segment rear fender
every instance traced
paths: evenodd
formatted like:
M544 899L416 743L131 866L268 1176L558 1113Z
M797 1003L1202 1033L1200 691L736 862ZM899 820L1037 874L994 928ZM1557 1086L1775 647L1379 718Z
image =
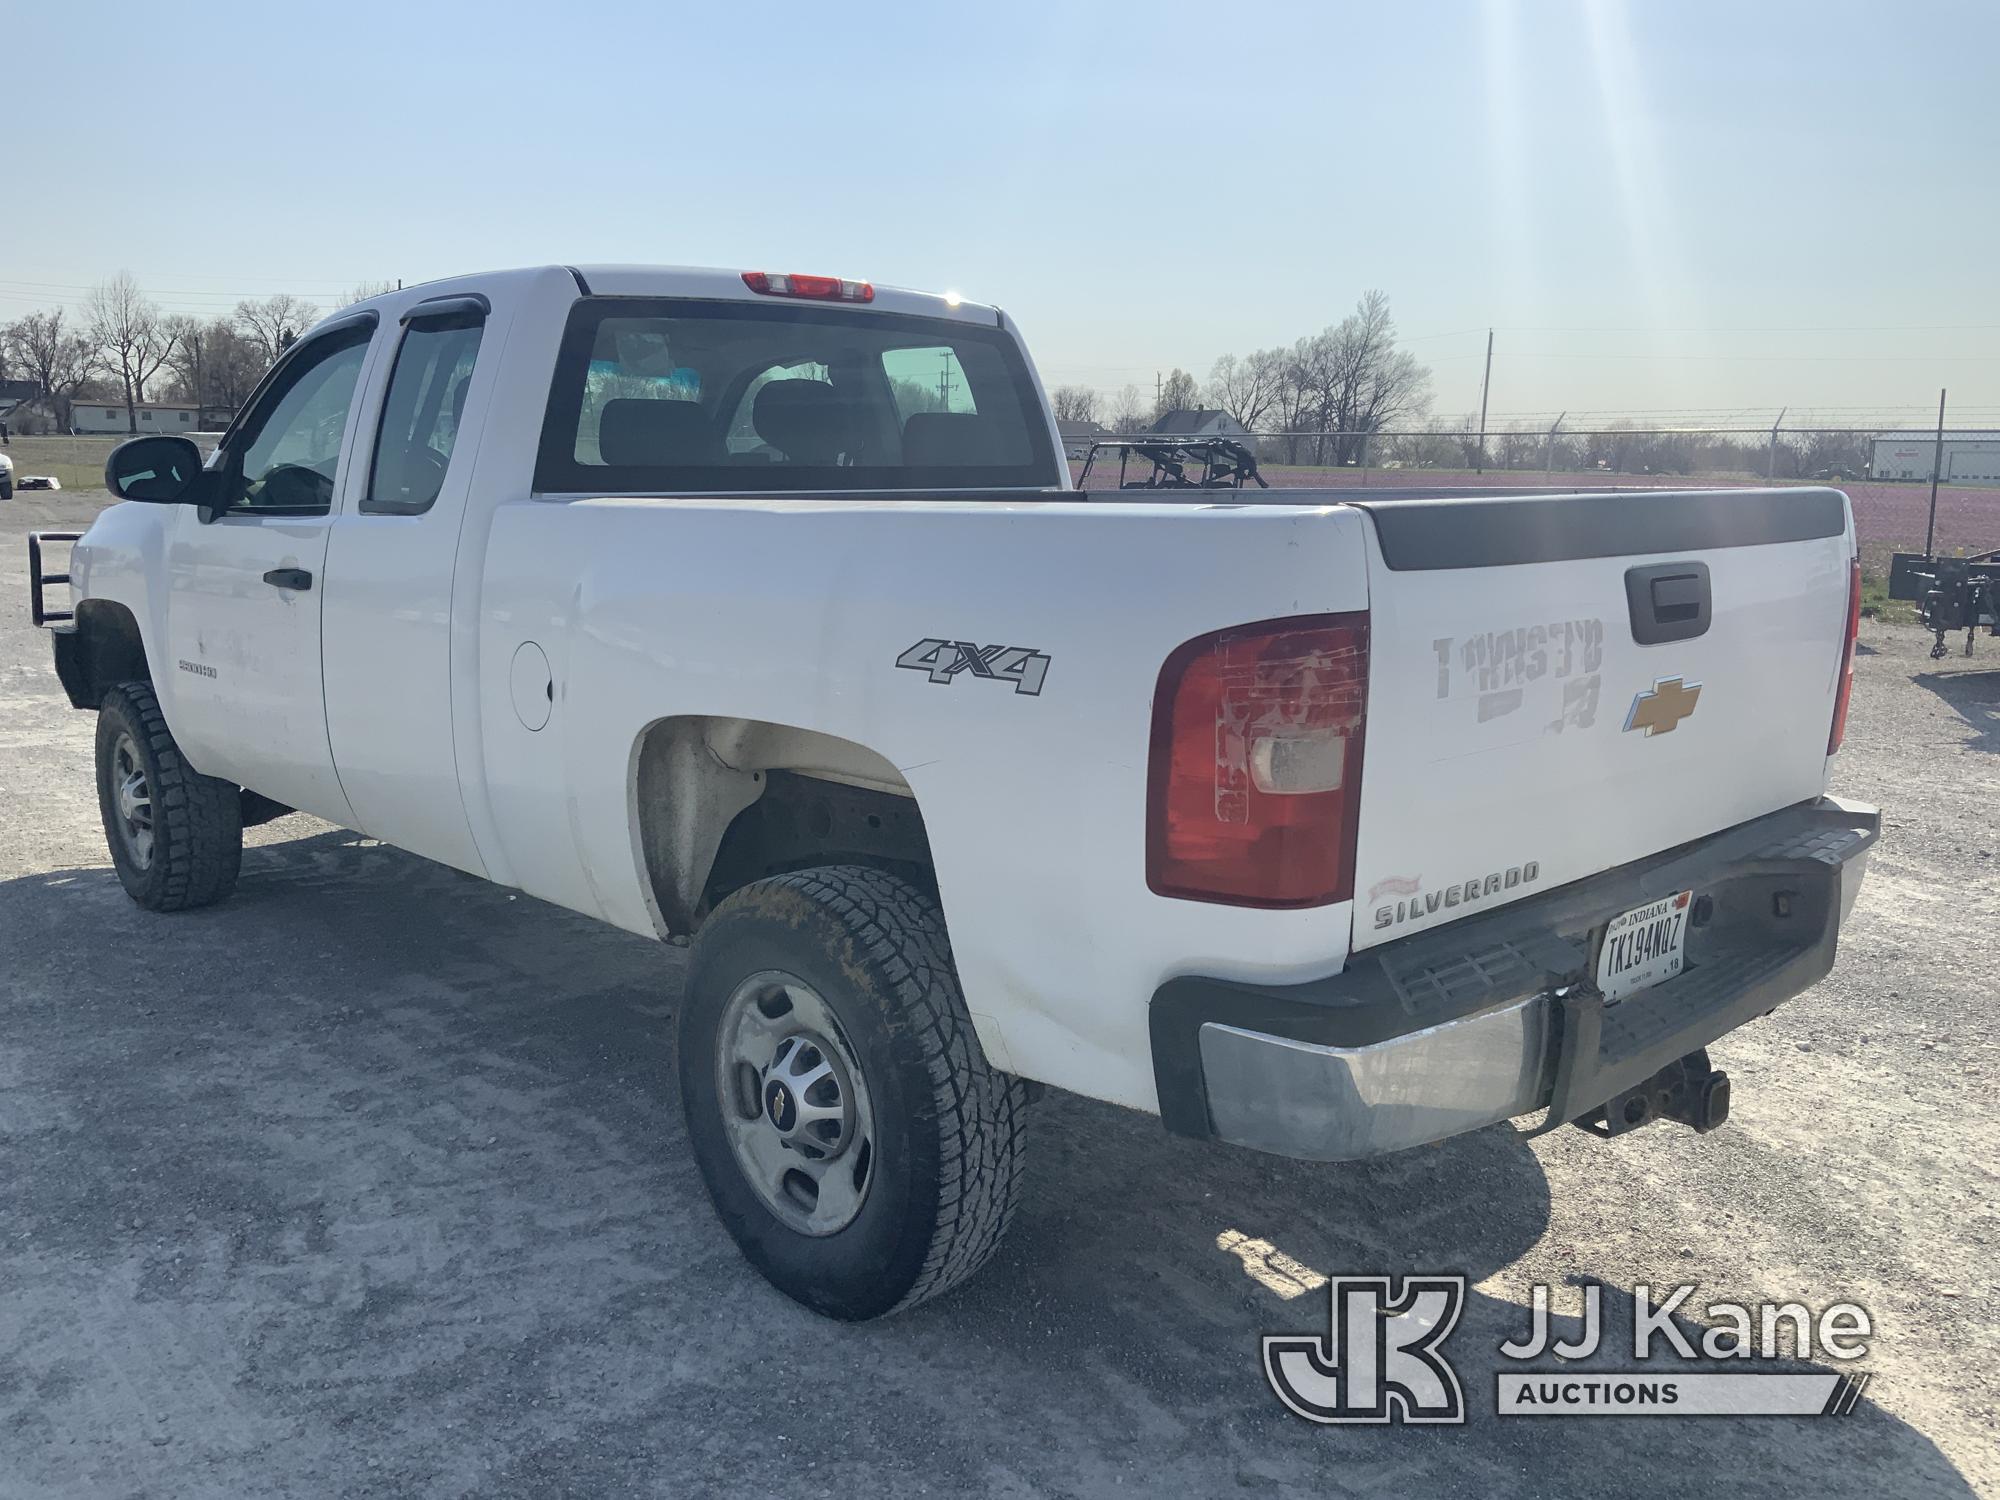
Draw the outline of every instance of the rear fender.
M913 794L892 763L862 745L823 733L765 721L715 716L679 716L655 721L641 735L633 751L632 818L635 843L659 930L664 934L690 933L705 913L718 852L740 815L766 795L769 773L792 773L905 801ZM877 853L842 837L830 816L824 828L788 830L784 843L794 865L817 850L822 863ZM927 865L929 857L918 818L907 859ZM906 820L874 817L874 828Z

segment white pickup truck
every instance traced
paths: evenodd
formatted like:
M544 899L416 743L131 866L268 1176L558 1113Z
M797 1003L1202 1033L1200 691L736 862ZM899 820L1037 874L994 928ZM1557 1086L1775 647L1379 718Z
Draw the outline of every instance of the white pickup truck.
M1012 323L996 308L832 277L623 267L549 268L462 278L377 297L330 318L286 351L208 460L180 437L128 441L107 466L111 505L74 546L55 662L72 703L98 715L98 792L116 873L137 902L163 912L219 900L238 877L241 827L295 808L651 938L692 942L677 1048L686 1130L720 1217L764 1275L812 1308L854 1319L906 1306L961 1281L992 1253L1020 1194L1026 1104L1041 1083L1159 1115L1169 1130L1322 1161L1402 1149L1522 1115L1614 1133L1663 1117L1710 1129L1727 1113L1727 1082L1702 1049L1825 975L1879 816L1824 795L1847 707L1859 594L1846 497L1820 488L1607 494L1074 489L1047 404Z

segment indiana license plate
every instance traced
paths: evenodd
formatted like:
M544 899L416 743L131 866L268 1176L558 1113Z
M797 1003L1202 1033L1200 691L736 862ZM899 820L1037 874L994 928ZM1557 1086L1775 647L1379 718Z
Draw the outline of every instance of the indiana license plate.
M1678 975L1682 971L1685 936L1692 891L1683 891L1627 911L1614 918L1607 927L1598 960L1597 983L1607 1002L1615 1000Z

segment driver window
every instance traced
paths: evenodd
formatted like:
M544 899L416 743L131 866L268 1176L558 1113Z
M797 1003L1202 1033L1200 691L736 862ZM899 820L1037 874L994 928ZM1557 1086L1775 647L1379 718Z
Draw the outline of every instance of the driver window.
M228 508L295 513L329 511L346 420L373 329L362 327L318 341L325 345L303 351L268 394L231 467Z

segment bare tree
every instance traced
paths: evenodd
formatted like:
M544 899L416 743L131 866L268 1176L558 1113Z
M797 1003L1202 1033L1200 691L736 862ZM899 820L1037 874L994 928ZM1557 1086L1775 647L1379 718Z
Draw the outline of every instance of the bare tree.
M91 337L107 370L120 379L130 433L138 433L137 406L145 401L145 383L164 365L175 344L157 305L146 298L129 272L122 272L93 288L86 305Z
M218 407L229 413L242 405L267 366L260 348L244 338L224 317L201 324L192 319L171 319L177 342L168 364L174 375L173 394L207 411Z
M207 399L233 411L246 402L269 364L260 346L245 338L229 319L217 318L208 325L206 339L207 354L204 377L208 385Z
M1174 368L1162 383L1153 416L1157 420L1172 411L1194 409L1199 399L1199 387L1194 378L1182 369Z
M1207 388L1207 397L1248 430L1255 432L1271 413L1279 398L1285 353L1274 349L1256 351L1240 360L1234 355L1224 355L1215 362Z
M193 317L183 314L166 317L161 325L174 341L166 363L175 376L179 395L199 407L203 399L202 393L207 330Z
M1463 425L1444 418L1425 418L1420 429L1389 440L1390 451L1383 456L1410 468L1454 468L1463 463L1470 468L1471 460L1465 456L1470 451L1462 447Z
M281 293L261 301L246 300L238 303L233 316L238 331L262 352L266 365L272 363L285 348L317 320L318 307L288 294Z
M1060 421L1090 422L1096 420L1097 392L1091 388L1079 385L1063 385L1051 392L1051 400L1055 415Z
M892 381L893 393L898 412L903 416L945 410L945 399L935 382L908 378L897 378Z
M1369 437L1400 419L1420 417L1428 408L1430 372L1405 351L1395 348L1395 328L1386 294L1371 290L1360 299L1353 314L1318 334L1297 340L1289 349L1258 352L1240 363L1231 358L1219 363L1211 396L1237 415L1233 402L1253 409L1258 401L1284 434L1286 462L1298 462L1305 434L1310 434L1312 462L1345 464L1364 461ZM1266 362L1262 372L1250 372L1258 362Z
M1147 409L1140 388L1135 384L1128 384L1120 390L1112 402L1109 424L1111 431L1118 434L1130 434L1139 432L1145 424Z
M25 378L35 381L59 431L67 431L71 424L71 406L78 389L96 373L96 352L88 335L65 325L65 313L59 308L52 312L31 312L6 327L4 338Z
M1457 423L1454 430L1459 466L1468 470L1475 469L1483 462L1483 454L1479 439L1479 419L1475 413L1467 413Z
M1357 462L1364 458L1369 435L1421 409L1427 402L1430 373L1408 353L1395 348L1395 326L1386 293L1373 289L1364 294L1351 315L1324 336L1330 341L1321 396L1323 412L1328 426L1342 435L1334 443L1335 462Z
M351 306L399 290L399 284L391 280L363 281L350 289L340 302L341 307Z
M1274 403L1274 413L1281 431L1286 434L1284 441L1287 463L1298 463L1303 432L1324 427L1318 394L1321 384L1319 368L1325 357L1325 335L1298 339L1289 350L1276 351L1279 383Z

